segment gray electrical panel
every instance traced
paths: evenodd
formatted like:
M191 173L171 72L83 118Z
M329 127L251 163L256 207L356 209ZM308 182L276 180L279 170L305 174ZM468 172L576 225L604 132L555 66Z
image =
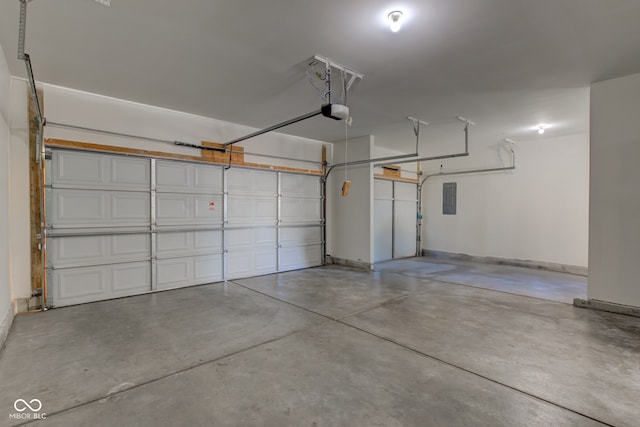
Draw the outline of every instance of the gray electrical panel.
M456 181L451 183L443 183L443 215L456 215L457 211L457 185Z

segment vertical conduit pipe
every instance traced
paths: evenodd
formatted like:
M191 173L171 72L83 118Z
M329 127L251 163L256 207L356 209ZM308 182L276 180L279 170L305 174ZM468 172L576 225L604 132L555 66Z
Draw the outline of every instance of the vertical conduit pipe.
M40 225L40 244L42 271L42 288L40 293L42 310L46 310L46 271L45 264L46 260L45 251L46 244L45 237L46 234L44 212L45 213L43 184L44 176L44 127L46 123L38 96L30 57L25 51L27 8L27 4L29 0L19 0L20 4L18 47L18 59L24 61L27 73L30 91L34 106L37 122L36 151L35 155L37 164L41 166L38 187L40 195L40 209L42 217Z

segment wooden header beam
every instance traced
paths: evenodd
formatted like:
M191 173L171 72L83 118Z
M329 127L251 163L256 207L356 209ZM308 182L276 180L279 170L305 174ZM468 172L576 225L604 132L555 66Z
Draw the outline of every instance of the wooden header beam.
M229 154L215 151L209 151L201 150L201 156L194 156L156 151L137 149L127 147L123 147L57 139L45 139L45 146L52 147L67 148L91 151L121 154L137 156L202 162L223 165L229 165ZM295 168L282 166L244 162L244 153L238 153L242 148L236 146L231 154L231 165L251 168L322 176L323 172L319 170ZM218 146L219 144L203 141L203 146Z

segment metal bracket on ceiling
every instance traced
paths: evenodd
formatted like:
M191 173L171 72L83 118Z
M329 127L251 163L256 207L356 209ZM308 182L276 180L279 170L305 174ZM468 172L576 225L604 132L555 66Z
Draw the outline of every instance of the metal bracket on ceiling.
M469 137L469 127L474 125L475 127L476 123L458 115L457 119L465 124L464 130L465 134L465 152L468 153Z
M311 59L308 64L311 67L316 65L320 63L324 64L330 75L331 72L330 69L333 68L343 73L347 76L348 80L346 84L346 89L349 90L353 84L358 79L363 79L364 74L358 72L350 68L329 59L320 55L316 54Z
M460 116L458 116L457 119L458 120L466 124L466 126L475 126L476 124L475 122L471 121L470 120Z
M420 129L420 125L428 126L430 124L429 123L419 119L409 116L410 117L406 117L413 122L414 135L415 134L417 138L419 135Z

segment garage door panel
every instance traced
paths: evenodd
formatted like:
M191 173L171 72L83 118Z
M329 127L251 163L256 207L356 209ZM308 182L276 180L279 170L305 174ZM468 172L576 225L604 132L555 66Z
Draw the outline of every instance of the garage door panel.
M393 248L392 244L393 234L392 226L393 220L393 200L374 200L374 262L377 262L389 260L393 258Z
M113 256L129 256L127 257L150 255L151 243L150 235L147 234L143 235L117 235L111 236L111 252Z
M417 183L376 179L375 184L374 221L374 262L379 262L397 258L410 257L416 254L416 226L417 196Z
M144 259L150 257L150 237L147 233L138 235L118 235L57 237L50 239L49 246L51 250L48 259L50 266L61 268L73 266L103 264L134 259Z
M417 185L412 183L395 182L394 196L396 200L409 201L417 202Z
M408 257L415 256L416 250L416 201L396 201L394 215L394 258Z
M82 302L90 300L93 296L98 297L103 296L107 287L108 273L108 268L104 266L91 267L65 270L55 270L53 274L54 289L57 291L55 301L57 305L64 305L74 300Z
M157 256L160 258L181 257L193 255L202 255L222 251L222 230L207 230L205 231L195 231L163 232L157 234Z
M145 224L149 222L150 218L150 198L148 194L136 193L113 193L110 195L111 207L111 216L112 220L130 220Z
M184 251L189 251L194 249L193 238L193 233L189 232L165 232L157 234L157 255L170 255L176 253L180 253Z
M277 253L276 248L251 251L229 251L227 260L228 278L231 279L245 278L263 274L269 274L277 271Z
M177 221L182 222L182 219L188 217L190 214L190 203L191 201L188 195L168 194L157 194L157 208L158 224L162 224L163 221Z
M225 170L222 166L174 160L141 158L57 149L53 149L53 161L47 178L48 244L48 274L51 280L51 299L55 306L76 304L159 290L216 282L225 279L249 277L322 264L322 179L316 176L243 168Z
M282 178L281 189L283 196L288 197L294 196L303 197L317 197L321 192L321 181L319 177L315 176L282 173Z
M53 156L53 164L52 182L53 186L66 187L109 189L147 190L150 186L150 161L146 159L139 159L120 156L98 155L94 153L89 153L66 151L54 151Z
M213 224L218 224L222 222L221 196L217 195L201 195L169 193L159 193L156 198L157 202L157 225L161 226L172 225Z
M214 255L216 256L198 257L194 259L194 278L197 284L219 281L222 280L222 259L221 255Z
M48 246L51 251L48 260L52 266L61 266L65 264L82 263L90 263L107 258L107 254L108 250L105 241L109 236L88 236L86 237L62 237L54 238L49 241Z
M282 218L283 222L319 222L321 219L321 213L322 205L320 199L293 199L283 198L281 203L282 211Z
M121 296L124 294L133 294L150 290L151 276L151 269L149 263L132 263L128 264L116 265L112 267L111 272L112 276L111 287L114 296Z
M202 231L194 232L194 244L195 249L200 250L215 251L222 250L222 230L210 230L208 231Z
M166 289L181 286L187 286L190 278L193 279L193 258L175 258L177 259L165 260L157 260L157 285L158 289Z
M157 161L156 166L156 187L157 191L173 191L188 190L190 182L190 171L186 163L163 161Z
M194 196L194 214L196 220L200 220L205 222L218 221L222 221L222 211L220 208L222 204L222 199L218 196Z
M257 246L269 246L275 249L277 242L277 232L275 227L271 228L257 228L235 229L227 229L228 243L227 247L230 249L234 249L246 247L253 248Z
M53 226L68 223L72 225L97 223L98 224L106 222L105 199L109 194L99 192L78 190L74 191L70 190L53 190L49 198L54 200L55 209L50 211L53 215L50 216L49 221Z
M53 270L51 276L53 294L52 302L55 307L84 303L138 294L150 291L151 269L151 262L131 263Z
M142 191L148 189L150 185L150 161L146 159L140 159L115 157L110 158L111 182L118 187L131 187L140 188Z
M275 224L277 217L277 202L276 198L253 197L229 196L228 201L228 218L229 224L249 224L253 225L262 224Z
M150 194L146 193L115 192L105 191L61 189L49 190L49 196L53 205L48 221L54 228L64 227L69 228L77 228L81 226L102 227L129 226L144 226L150 223Z
M53 184L82 185L92 184L98 186L108 184L105 168L105 162L103 158L85 153L57 151L53 155L53 165L57 165L52 176Z
M388 180L374 179L374 197L377 199L386 199L391 200L393 197L393 181Z
M200 165L194 165L194 183L193 187L196 189L200 189L206 192L210 191L213 192L222 192L223 186L223 167L216 167Z
M280 230L280 234L281 244L290 245L314 243L322 243L323 236L322 235L322 229L321 225L316 227L282 227Z
M289 247L281 249L280 264L280 270L286 270L299 269L322 265L322 245L318 244L319 245L312 245L297 247Z
M223 168L218 166L202 165L193 163L158 160L156 166L156 189L160 192L195 193L222 194L222 184L223 180L222 175Z
M277 194L277 174L273 172L238 168L233 168L229 170L229 177L228 190L230 194L275 195Z
M180 258L157 261L157 288L160 290L177 288L217 282L223 280L222 275L222 254L210 255Z

